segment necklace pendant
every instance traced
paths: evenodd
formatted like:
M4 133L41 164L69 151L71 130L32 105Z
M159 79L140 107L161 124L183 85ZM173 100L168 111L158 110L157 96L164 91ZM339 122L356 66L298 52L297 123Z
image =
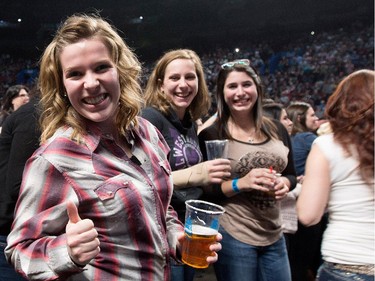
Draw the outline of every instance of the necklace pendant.
M254 139L249 139L248 141L249 143L253 143L254 141Z

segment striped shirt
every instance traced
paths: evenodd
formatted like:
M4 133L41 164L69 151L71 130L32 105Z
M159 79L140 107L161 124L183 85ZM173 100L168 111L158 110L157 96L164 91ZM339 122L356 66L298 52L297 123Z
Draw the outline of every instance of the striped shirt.
M170 268L169 259L176 256L177 233L182 232L183 228L170 204L173 185L170 176L171 172L167 157L169 149L160 133L146 120L139 118L139 126L128 131L127 140L132 146L132 156L130 160L125 153L115 142L111 136L102 135L96 128L90 128L80 144L71 140L72 128L60 128L48 142L37 150L26 164L14 221L5 252L8 259L21 274L33 280L169 280ZM68 221L66 206L68 200L73 201L78 207L79 216L83 219L91 219L94 223L100 242L100 253L83 268L78 267L69 257L66 242L65 228Z

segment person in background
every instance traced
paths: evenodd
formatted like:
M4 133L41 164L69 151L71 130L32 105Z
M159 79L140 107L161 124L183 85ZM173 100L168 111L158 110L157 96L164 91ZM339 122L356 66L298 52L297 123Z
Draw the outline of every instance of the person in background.
M13 112L23 105L29 102L29 88L23 85L15 85L10 87L9 87L5 94L5 96L3 99L0 114L0 130L2 126L2 125L8 116Z
M326 225L326 217L323 217L321 222L313 226L307 227L298 222L297 230L294 234L288 235L288 241L289 243L288 252L293 281L311 281L315 280L316 273L321 263L320 244L321 246L322 235ZM291 135L293 154L296 170L298 177L299 183L303 183L306 160L311 148L313 141L317 138L316 131L319 126L318 119L312 106L305 102L296 101L290 104L287 108L288 117L293 121L293 127Z
M290 281L290 272L287 252L280 219L279 202L296 183L296 178L288 133L282 123L263 116L262 101L264 96L261 79L254 68L249 65L249 61L244 59L223 64L217 78L217 89L216 96L218 107L218 116L214 124L200 132L199 137L201 148L205 156L205 141L217 139L229 139L228 156L231 161L231 177L220 184L212 185L211 190L206 189L207 197L225 207L226 212L222 215L220 222L220 232L223 236L222 247L218 261L214 266L216 276L218 281L246 281L251 280ZM280 177L276 177L276 173L281 173Z
M222 182L223 178L230 176L230 161L226 159L218 159L203 162L203 158L199 146L196 120L203 116L207 112L210 102L207 88L200 59L194 51L187 49L179 49L166 52L157 62L148 80L144 95L146 106L142 111L141 115L155 125L166 141L170 149L168 159L172 169L174 188L171 204L177 212L180 220L185 221L185 201L189 199L199 199L203 195L202 187L210 184ZM172 281L182 280L192 281L194 277L194 268L172 261Z
M173 188L168 159L169 148L160 133L146 120L138 116L141 108L141 88L138 82L141 69L139 61L113 27L97 15L76 14L67 18L58 29L51 43L47 46L41 59L39 81L42 108L41 119L41 146L26 163L12 227L5 252L7 259L19 273L31 280L169 280L170 270L170 257L178 258L180 249L184 239L183 226L170 206L170 200ZM210 263L217 261L217 252L222 246L217 242L209 247L214 253L206 260Z
M314 141L317 136L315 132L319 128L318 119L315 114L314 110L311 105L305 102L301 102L297 101L299 102L294 102L289 105L286 110L288 116L293 123L293 126L291 134L292 144L296 171L298 176L302 175L304 174L305 164L308 154L310 151L312 142Z
M295 233L298 227L298 221L296 209L296 199L301 189L301 185L298 181L296 188L288 192L287 196L283 198L280 202L280 207L282 222L283 230L285 238L288 251L289 253L289 235ZM270 101L270 102L264 104L263 108L265 115L273 119L280 121L284 126L287 130L289 135L291 134L293 127L293 122L289 118L285 109L281 104Z
M284 126L287 130L289 135L291 135L293 128L293 123L289 118L285 108L280 104L278 103L270 103L272 102L265 104L264 103L263 108L265 115L273 119L280 121Z
M322 243L322 253L324 261L318 272L317 281L339 281L360 280L367 281L374 280L375 273L374 269L375 263L374 255L375 251L374 180L374 86L375 72L371 70L358 70L343 79L329 98L325 110L325 115L329 122L332 132L318 137L314 142L306 164L306 171L301 193L297 202L298 217L304 225L313 225L319 222L324 213L328 211L329 219Z
M13 220L14 211L21 183L24 166L27 160L38 147L40 134L38 127L38 102L39 98L38 91L33 89L30 94L32 96L29 103L24 105L8 117L4 123L0 138L0 230L0 280L6 280L10 281L25 280L21 275L17 274L12 266L5 260L4 252L6 245L6 240L11 228Z

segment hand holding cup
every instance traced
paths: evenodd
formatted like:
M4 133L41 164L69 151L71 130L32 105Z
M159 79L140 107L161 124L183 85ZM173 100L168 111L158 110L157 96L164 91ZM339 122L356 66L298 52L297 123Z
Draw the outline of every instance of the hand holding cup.
M198 200L188 200L186 203L185 228L185 239L182 245L182 260L184 263L196 268L206 268L210 265L208 264L217 261L217 256L216 251L221 249L221 244L219 244L217 240L221 240L221 236L218 232L219 226L219 218L225 211L223 207L209 202Z

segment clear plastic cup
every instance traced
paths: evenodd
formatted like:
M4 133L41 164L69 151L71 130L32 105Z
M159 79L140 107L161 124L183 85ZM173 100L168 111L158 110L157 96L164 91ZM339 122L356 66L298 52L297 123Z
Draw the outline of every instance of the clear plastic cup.
M206 150L207 152L207 156L208 160L211 160L219 158L227 158L228 156L228 140L224 139L226 140L213 140L205 141Z
M218 234L219 224L219 217L225 212L224 208L216 204L200 200L189 200L185 202L186 206L185 225L185 236L186 238L182 246L182 261L187 264L195 268L207 268L209 264L207 263L206 258L214 253L208 249L210 245L216 242L216 235Z

